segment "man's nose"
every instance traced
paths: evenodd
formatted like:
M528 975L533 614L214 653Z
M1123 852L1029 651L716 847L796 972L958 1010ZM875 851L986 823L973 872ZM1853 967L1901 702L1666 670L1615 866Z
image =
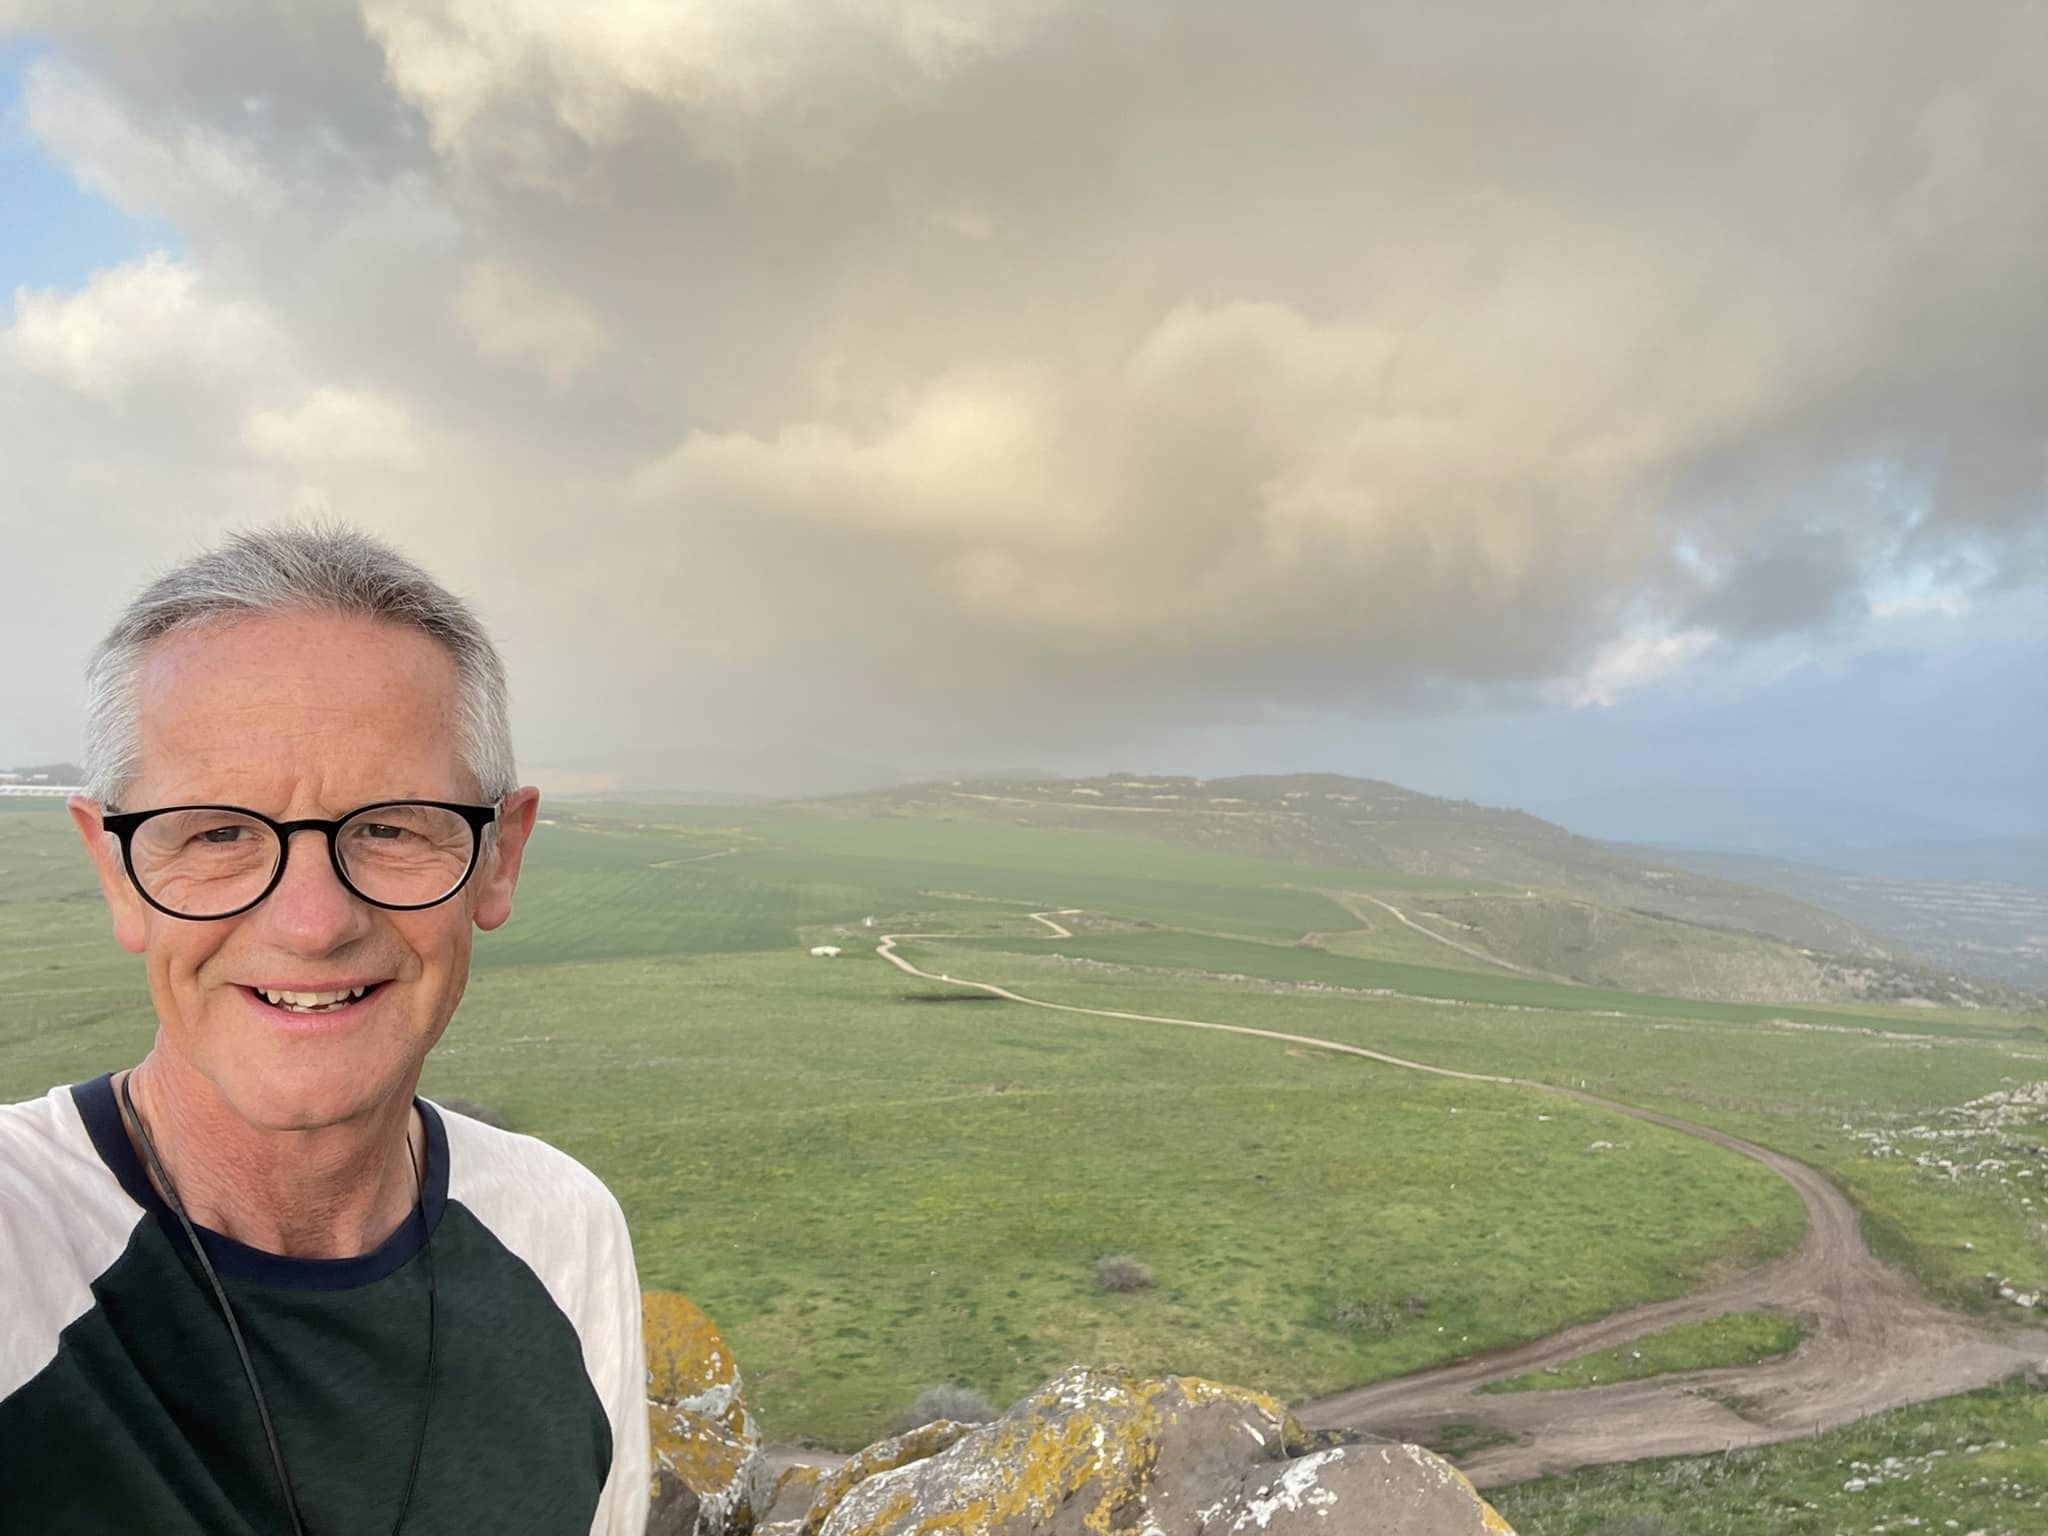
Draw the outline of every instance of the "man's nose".
M322 953L360 935L369 923L369 908L341 883L332 865L323 833L308 828L292 834L278 884L256 910L272 933L287 946L309 953Z

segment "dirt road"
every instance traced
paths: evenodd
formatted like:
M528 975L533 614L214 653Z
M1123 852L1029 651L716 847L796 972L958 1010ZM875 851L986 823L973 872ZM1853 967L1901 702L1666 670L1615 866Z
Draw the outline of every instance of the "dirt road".
M1428 939L1486 964L1520 974L1573 985L1571 978L1549 972L1532 969L1497 957L1477 947L1449 937L1419 923L1404 912L1379 897L1364 892L1344 893L1338 902L1363 920L1367 916L1351 905L1352 900L1362 901L1383 910L1408 928Z
M1908 1275L1879 1261L1864 1242L1856 1209L1822 1173L1789 1157L1708 1127L1557 1085L1440 1067L1341 1042L1253 1027L1048 1002L990 983L925 972L894 951L899 940L953 935L884 935L877 953L910 976L967 987L1029 1006L1099 1017L1225 1032L1302 1045L1438 1076L1539 1089L1703 1139L1763 1164L1794 1186L1806 1208L1807 1231L1797 1252L1702 1292L1608 1316L1531 1343L1298 1405L1304 1423L1430 1444L1450 1422L1476 1427L1479 1439L1503 1438L1458 1460L1482 1487L1600 1463L1720 1450L1793 1438L1889 1408L1981 1387L2048 1358L2048 1329L1972 1319L1934 1305ZM1760 1307L1801 1315L1812 1331L1797 1351L1779 1361L1578 1390L1483 1395L1476 1390L1488 1381L1565 1361L1679 1323Z

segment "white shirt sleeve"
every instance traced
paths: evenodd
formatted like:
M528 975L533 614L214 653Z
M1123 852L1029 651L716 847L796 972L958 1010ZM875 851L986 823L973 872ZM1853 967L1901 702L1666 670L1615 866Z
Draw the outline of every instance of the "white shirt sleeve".
M615 1201L609 1201L609 1261L600 1272L609 1292L602 1310L613 1323L607 1343L609 1365L592 1360L607 1379L596 1380L612 1430L613 1458L592 1528L592 1536L644 1536L649 1515L651 1480L649 1425L646 1392L646 1372L639 1285L625 1218Z

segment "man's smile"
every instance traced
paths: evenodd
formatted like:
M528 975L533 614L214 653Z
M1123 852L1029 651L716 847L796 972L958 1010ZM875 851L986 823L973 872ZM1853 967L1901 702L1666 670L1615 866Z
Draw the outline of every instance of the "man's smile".
M368 1003L386 983L382 980L285 985L264 983L245 985L239 988L266 1011L291 1015L335 1015L352 1012Z

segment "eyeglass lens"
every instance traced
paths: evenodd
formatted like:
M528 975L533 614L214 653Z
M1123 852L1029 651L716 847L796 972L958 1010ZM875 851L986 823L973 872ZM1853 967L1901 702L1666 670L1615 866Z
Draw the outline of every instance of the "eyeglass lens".
M192 917L226 915L254 902L269 884L283 854L277 834L260 820L226 809L191 809L166 812L143 821L132 834L131 855L135 879L150 898L173 912ZM473 856L475 835L469 822L457 813L422 803L375 807L347 819L335 835L335 846L348 884L366 899L395 906L425 905L446 897L464 880Z

